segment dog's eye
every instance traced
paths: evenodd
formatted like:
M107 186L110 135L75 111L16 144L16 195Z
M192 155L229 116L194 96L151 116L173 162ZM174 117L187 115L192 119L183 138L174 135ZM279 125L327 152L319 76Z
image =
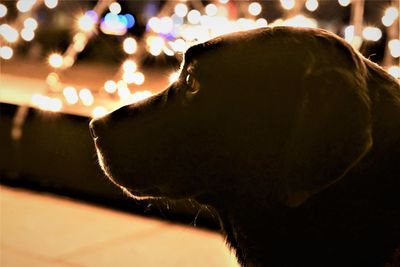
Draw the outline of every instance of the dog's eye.
M198 81L192 76L194 75L188 74L186 77L186 83L188 87L188 92L192 93L193 94L197 93L200 89L200 85Z

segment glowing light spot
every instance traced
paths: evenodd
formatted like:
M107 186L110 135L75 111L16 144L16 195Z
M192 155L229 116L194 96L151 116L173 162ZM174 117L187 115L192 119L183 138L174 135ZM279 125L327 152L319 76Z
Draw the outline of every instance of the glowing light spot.
M160 33L160 19L157 17L153 17L149 19L148 24L148 25L154 32L159 33Z
M115 2L114 2L110 4L109 8L110 12L117 15L118 14L121 12L121 7L119 3Z
M215 16L217 14L218 10L217 6L214 4L209 4L205 7L205 11L208 16Z
M146 90L145 91L141 91L133 93L130 98L130 102L133 103L135 103L146 99L152 96L153 95L150 91Z
M171 18L166 16L164 17L162 17L159 21L159 32L165 34L170 33L173 29L173 22Z
M256 16L260 14L262 10L262 6L257 2L255 2L251 3L248 7L248 11L251 15Z
M135 39L131 37L127 37L123 42L123 48L125 52L125 53L130 54L134 54L137 50L137 43Z
M338 2L341 6L345 7L349 5L351 2L351 0L338 0Z
M36 3L36 0L19 0L18 2L17 0L16 6L19 11L23 13L30 11L35 3Z
M126 82L123 80L119 80L117 84L117 93L121 100L125 99L126 100L130 95L130 91L128 87Z
M268 25L268 23L266 19L264 18L260 18L256 20L256 23L257 27L261 28L263 27L267 27Z
M163 49L164 54L166 54L168 56L174 56L175 55L174 51L169 48L165 46Z
M3 4L0 3L0 18L4 17L6 16L8 11L7 7Z
M74 87L68 86L63 89L63 94L67 103L71 105L76 104L79 100L79 98L76 89Z
M319 4L317 0L307 0L305 4L305 6L307 9L308 10L312 12L316 10L318 8Z
M54 68L60 68L63 64L63 57L61 55L57 53L54 53L50 55L48 59L48 63Z
M392 66L388 69L388 73L394 77L398 79L400 79L400 67L398 66Z
M222 4L226 4L230 1L228 0L220 0L218 1Z
M80 30L84 32L89 32L93 30L95 25L95 21L88 15L84 15L79 18L77 23Z
M132 75L134 75L133 82L134 84L138 85L142 85L144 83L145 79L145 77L143 73L139 72L136 72Z
M7 24L3 24L1 25L0 26L0 33L4 38L7 42L13 43L17 41L19 36L17 31L14 28Z
M149 36L146 41L148 50L153 56L157 56L161 54L165 45L165 43L164 39L158 36Z
M175 82L179 79L180 74L179 70L178 72L172 72L174 73L170 74L169 78L169 81L171 84Z
M309 18L306 17L302 15L298 15L296 16L288 19L282 23L286 26L301 27L303 27L316 28L318 25L316 20Z
M362 34L364 38L365 39L371 41L377 41L382 37L382 33L380 29L375 27L371 27L369 26L364 28Z
M63 68L67 68L71 67L74 63L75 61L74 57L70 55L68 55L64 57L63 60Z
M45 0L44 2L47 8L51 9L55 8L58 4L58 0Z
M109 80L105 82L104 87L104 88L106 92L111 94L116 92L117 88L117 84L112 80Z
M198 24L200 22L201 18L201 13L197 10L194 9L192 10L188 13L188 19L189 23L194 24Z
M399 12L397 8L393 7L390 7L386 9L383 17L382 18L382 23L387 27L391 26L395 21L399 15Z
M400 40L398 39L393 39L388 42L388 46L392 57L396 58L400 57Z
M33 40L35 35L33 31L29 29L24 28L23 30L22 28L21 35L22 39L29 42L29 41Z
M178 3L175 7L174 10L175 14L179 17L184 17L186 16L188 12L188 8L186 4L182 3Z
M62 102L61 100L57 98L53 98L39 94L34 94L31 99L32 103L36 106L43 110L55 112L60 111L62 108Z
M38 25L37 21L33 18L28 18L24 20L24 26L25 28L33 31L37 29Z
M87 106L91 106L94 102L94 98L90 90L86 88L84 88L79 91L79 97L81 100L83 104L83 105Z
M137 69L137 63L136 65L135 61L128 59L129 60L125 60L122 66L123 67L123 71L126 72L135 72Z
M182 53L186 51L187 49L187 45L185 41L183 39L179 38L180 39L176 39L173 43L172 41L171 46L173 48L175 52L180 52Z
M95 118L99 118L104 117L108 113L107 109L102 106L98 106L94 108L92 112L92 117Z
M8 60L12 58L13 54L13 49L11 47L7 46L2 46L0 49L0 57L3 59Z
M347 26L344 30L344 39L348 42L350 43L352 40L354 36L354 26L352 25Z
M294 8L296 3L295 0L280 0L281 5L283 9L288 10L292 9Z
M135 77L134 73L129 72L125 72L125 74L124 72L122 78L125 83L130 84L134 82L135 78Z
M58 84L59 80L59 77L55 72L51 72L51 74L50 72L46 78L46 82L49 86L53 87Z

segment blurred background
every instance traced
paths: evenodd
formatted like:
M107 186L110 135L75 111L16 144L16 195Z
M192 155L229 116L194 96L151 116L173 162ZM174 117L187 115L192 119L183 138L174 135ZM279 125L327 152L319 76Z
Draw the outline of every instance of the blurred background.
M1 243L0 266L234 266L238 266L219 233L217 220L211 212L189 201L164 201L138 202L125 196L104 177L98 166L92 140L88 131L88 123L91 118L101 116L120 106L138 101L164 89L176 79L182 56L188 47L226 33L280 25L323 28L342 37L366 57L380 65L395 78L400 79L399 0L290 0L244 1L221 0L207 1L123 1L101 0L85 1L55 0L0 1L0 127Z

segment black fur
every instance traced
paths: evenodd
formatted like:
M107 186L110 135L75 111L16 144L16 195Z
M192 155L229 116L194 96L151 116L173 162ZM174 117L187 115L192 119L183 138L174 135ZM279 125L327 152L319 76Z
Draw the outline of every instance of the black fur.
M236 252L239 262L244 266L383 266L389 262L395 263L394 253L400 242L400 92L399 83L376 65L363 57L339 37L321 30L277 27L227 35L193 47L187 51L179 80L161 93L143 102L123 107L103 118L92 121L91 125L101 165L108 176L113 182L136 197L190 198L215 209L218 213L229 244Z

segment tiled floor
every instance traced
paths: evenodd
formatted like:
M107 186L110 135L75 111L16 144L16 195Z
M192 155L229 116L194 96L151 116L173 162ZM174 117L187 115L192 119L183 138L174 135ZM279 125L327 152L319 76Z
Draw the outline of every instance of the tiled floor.
M45 195L23 190L0 186L0 226L1 232L0 267L28 266L33 267L42 267L53 266L57 267L76 266L116 267L123 266L147 267L154 266L173 267L186 266L216 266L220 267L229 266L238 266L235 259L226 247L222 237L216 233L127 214L103 208L96 207L49 195Z

